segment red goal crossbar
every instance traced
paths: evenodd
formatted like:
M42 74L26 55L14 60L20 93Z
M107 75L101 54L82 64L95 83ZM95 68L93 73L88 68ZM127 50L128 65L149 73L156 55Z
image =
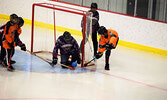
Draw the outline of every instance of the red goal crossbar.
M32 6L32 20L31 35L31 52L33 52L33 48L34 34L34 22L35 8L36 6L45 8L49 9L58 10L66 12L75 14L80 15L84 16L83 17L83 44L85 44L85 39L86 25L86 13L85 13L86 11L81 10L73 8L60 5L53 4L47 3L34 3ZM84 59L84 53L85 47L86 46L82 45L82 58L81 67L84 67L83 61ZM54 17L53 15L54 19L54 35L55 35L55 12L53 10ZM56 37L54 36L54 38L56 42Z

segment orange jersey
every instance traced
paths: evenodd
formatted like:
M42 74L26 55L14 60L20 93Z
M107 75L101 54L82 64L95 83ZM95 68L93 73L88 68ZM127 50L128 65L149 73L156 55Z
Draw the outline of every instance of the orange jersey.
M102 34L100 37L99 43L99 47L98 52L99 52L103 53L106 49L106 44L110 44L113 43L114 45L114 47L116 47L118 39L118 34L115 30L109 29L107 31L108 36L106 39Z
M13 46L15 46L14 40L15 38L15 30L18 30L18 25L16 24L12 26L9 26L9 28L7 31L7 27L6 25L4 31L3 35L4 39L3 43L3 47L6 49L11 49L11 46L9 44L13 43Z
M22 31L22 29L20 27L17 31L18 35L20 35Z

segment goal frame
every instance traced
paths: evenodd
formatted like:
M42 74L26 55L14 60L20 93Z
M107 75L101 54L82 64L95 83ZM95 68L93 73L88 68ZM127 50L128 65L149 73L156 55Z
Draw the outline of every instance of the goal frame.
M33 54L33 50L34 36L34 21L35 11L35 7L41 7L49 9L53 9L53 17L54 23L53 21L54 25L54 41L56 44L56 30L55 26L56 28L55 21L55 10L57 10L70 13L78 15L82 15L83 17L83 40L82 44L85 44L85 40L86 26L86 11L81 10L69 7L59 5L48 3L34 3L32 6L32 20L31 35L31 51ZM84 50L85 52L85 45L82 45L82 54L81 63L81 67L84 67L84 62L85 54ZM61 7L63 8L60 8Z

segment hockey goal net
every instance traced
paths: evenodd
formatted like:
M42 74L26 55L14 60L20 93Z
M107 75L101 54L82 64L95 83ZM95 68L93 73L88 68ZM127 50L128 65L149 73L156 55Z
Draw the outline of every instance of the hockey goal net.
M71 34L76 40L80 48L80 46L82 46L81 60L81 67L83 67L85 62L86 62L92 59L93 57L93 48L92 43L90 38L91 34L91 29L92 23L90 19L91 19L91 14L85 11L73 8L66 6L48 3L34 3L32 7L32 21L31 40L31 52L36 53L41 53L41 57L42 56L45 56L43 55L42 54L47 53L51 54L46 56L50 58L48 59L52 59L52 52L55 45L56 39L60 36L66 31L70 32ZM80 45L82 40L85 45ZM58 56L58 60L60 63L60 59ZM81 25L83 28L82 30ZM89 32L89 34L86 33Z

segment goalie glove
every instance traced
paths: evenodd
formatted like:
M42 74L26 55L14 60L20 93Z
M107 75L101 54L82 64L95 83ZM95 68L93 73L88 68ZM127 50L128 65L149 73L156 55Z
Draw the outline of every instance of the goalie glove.
M103 53L99 52L98 52L95 57L96 59L100 59L98 58L102 57Z
M53 58L52 64L56 65L57 63L58 58L57 60L57 58Z

